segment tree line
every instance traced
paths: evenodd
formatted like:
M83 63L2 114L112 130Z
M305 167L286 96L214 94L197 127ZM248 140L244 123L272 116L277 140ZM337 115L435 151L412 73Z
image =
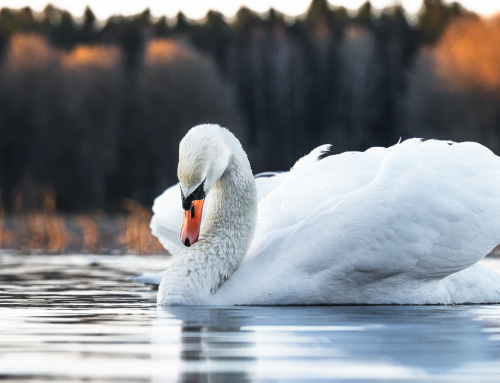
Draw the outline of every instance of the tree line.
M178 142L191 126L206 122L218 123L234 131L248 151L254 172L289 169L297 159L319 144L332 143L337 151L362 150L375 145L391 146L400 138L414 136L477 140L496 150L500 122L496 57L492 40L499 38L498 20L484 21L458 4L435 0L425 0L419 13L410 19L400 5L375 12L369 1L353 13L322 0L313 0L305 15L291 19L272 9L263 15L242 7L230 23L219 13L210 10L202 21L190 21L180 12L175 19L153 18L148 10L131 17L115 16L100 24L88 7L80 21L67 12L50 5L39 15L28 9L0 9L0 180L4 205L12 208L11 196L33 183L49 185L56 191L58 205L66 209L102 208L116 210L125 197L147 204L176 178Z

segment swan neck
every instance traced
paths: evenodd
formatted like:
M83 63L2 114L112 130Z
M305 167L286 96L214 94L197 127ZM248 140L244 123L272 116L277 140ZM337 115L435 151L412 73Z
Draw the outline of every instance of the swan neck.
M202 225L199 240L189 248L180 253L165 275L159 293L160 304L202 304L207 303L220 287L236 270L249 249L256 225L257 207L257 199L255 181L246 155L240 147L241 153L233 153L223 174L209 191L204 210L205 219ZM179 303L169 301L168 296L182 297Z
M224 238L227 242L230 238L224 237L232 237L238 234L239 230L238 223L249 218L254 212L253 208L256 202L256 195L255 182L250 170L250 175L246 174L233 157L230 161L226 170L210 191L210 199L207 204L205 222L201 229L204 237L217 236L218 243Z

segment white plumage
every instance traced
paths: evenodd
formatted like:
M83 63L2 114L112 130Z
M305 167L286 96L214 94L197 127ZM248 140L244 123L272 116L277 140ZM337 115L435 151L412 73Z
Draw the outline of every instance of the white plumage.
M476 263L500 243L500 158L480 144L411 139L388 148L372 148L364 152L349 152L317 159L328 148L320 147L298 161L290 172L257 179L258 213L256 228L249 250L239 257L235 255L236 271L222 278L218 288L202 294L190 292L203 290L203 282L211 272L217 275L218 261L204 263L202 254L197 258L197 253L221 248L214 237L208 242L181 251L161 283L158 300L159 304L441 304L500 302L500 274ZM181 248L179 233L183 213L179 189L177 185L168 189L155 202L151 227L166 249L177 254ZM213 140L236 140L229 132L212 124L190 130L191 148L196 148L197 129L208 129ZM238 240L238 225L228 221L220 241ZM206 205L215 206L213 199L222 194L208 192ZM231 143L232 157L247 156ZM234 179L246 179L246 169ZM213 219L215 208L209 207L207 214ZM246 198L245 194L234 197L229 189L228 195L233 198ZM160 282L158 276L148 281ZM235 243L236 248L246 248Z

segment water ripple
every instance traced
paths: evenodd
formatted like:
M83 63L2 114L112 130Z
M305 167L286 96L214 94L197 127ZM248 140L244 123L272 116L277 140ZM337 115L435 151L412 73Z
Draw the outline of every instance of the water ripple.
M156 290L126 279L144 271L160 270L168 266L170 260L163 257L115 256L24 256L0 255L0 379L9 382L162 382L179 381L183 382L326 381L497 381L500 374L500 306L423 306L241 307L186 307L156 308ZM500 267L500 261L488 260L490 266Z

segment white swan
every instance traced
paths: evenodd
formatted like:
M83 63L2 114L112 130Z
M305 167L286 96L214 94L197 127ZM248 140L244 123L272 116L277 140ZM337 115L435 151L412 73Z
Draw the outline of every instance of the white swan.
M258 190L246 155L237 139L228 131L216 125L201 125L191 129L181 142L178 172L185 208L196 207L184 212L183 239L192 245L179 252L161 280L158 296L158 305L200 305L379 304L444 304L500 302L500 274L476 263L500 243L500 158L479 144L410 139L389 148L372 148L364 152L350 152L328 156L328 146L320 147L298 161L290 172L261 180L261 199L258 204ZM171 188L155 201L152 229L168 250L181 246L179 240L172 237L174 223L181 225L181 191ZM199 220L202 208L204 217L198 242ZM207 195L205 207L198 200Z

